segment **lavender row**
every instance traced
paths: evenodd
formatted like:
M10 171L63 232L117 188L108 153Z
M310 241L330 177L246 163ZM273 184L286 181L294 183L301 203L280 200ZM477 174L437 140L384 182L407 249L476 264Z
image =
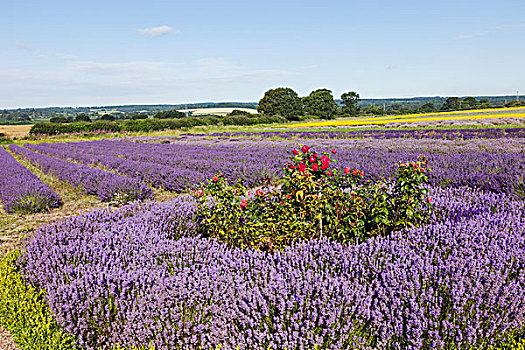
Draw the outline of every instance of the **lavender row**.
M225 349L248 349L277 348L300 349L385 348L402 349L487 348L502 341L504 337L523 329L525 320L525 220L523 214L524 203L503 194L493 194L462 188L458 189L434 189L432 195L440 222L385 238L376 238L356 246L344 246L325 239L309 241L289 247L282 252L266 253L230 248L216 241L195 237L193 219L194 205L189 199L179 198L173 202L126 207L116 212L100 210L41 228L27 247L21 261L25 276L32 285L48 290L47 300L60 325L79 339L79 344L89 349L106 349L115 344L130 346L154 344L156 349L206 349L221 345Z
M478 139L520 138L525 138L525 128L489 128L485 129L423 129L401 130L378 130L374 129L370 130L342 131L277 131L255 132L228 132L204 134L181 134L178 139L192 138L197 136L206 137L228 138L245 137L274 138L291 139L361 139L365 138L376 139L396 139L400 138L419 139L439 139L454 140L459 139L463 140Z
M8 213L20 212L23 213L30 213L39 212L46 209L59 207L62 203L59 195L52 190L39 180L40 179L29 170L19 163L6 151L0 147L0 199L3 205L4 210Z
M255 147L239 149L231 146L217 147L210 147L194 145L162 144L139 144L131 142L101 141L81 142L63 144L50 144L26 145L34 150L59 157L72 159L87 164L102 164L115 170L122 174L139 178L155 187L159 187L173 191L180 191L194 186L218 173L222 173L232 181L241 181L247 186L257 185L266 179L278 176L281 172L281 160L286 154L285 149L267 149L271 154L262 154L262 149Z
M157 144L110 141L94 141L63 144L37 145L32 148L61 157L70 157L85 163L98 162L113 167L123 173L153 179L155 185L164 187L171 190L179 190L193 186L217 173L222 173L232 181L242 180L249 186L260 184L264 179L277 177L281 174L282 160L286 158L286 149L291 146L289 142L260 142L257 148L253 146L253 142L239 145L200 145L180 143L170 144ZM495 153L484 152L442 153L413 148L409 151L386 149L380 144L368 149L355 149L355 140L341 140L336 143L328 141L314 140L309 143L319 149L337 148L338 167L343 168L347 166L363 169L369 179L390 179L395 173L395 164L404 161L416 160L421 153L427 158L433 171L430 175L430 182L436 186L468 186L499 193L523 194L525 190L525 158L522 153L499 152ZM171 172L171 176L165 176L159 169L165 169L164 174Z
M102 201L108 202L112 201L125 202L135 200L143 200L152 197L152 190L140 182L112 173L56 158L40 154L34 152L16 145L9 145L11 151L21 155L28 160L36 164L46 173L51 173L59 179L82 189L84 193L95 195Z
M204 180L202 173L186 167L174 167L156 163L145 160L136 160L124 158L119 154L114 154L109 150L89 147L86 149L77 149L69 147L62 148L58 148L54 145L42 144L35 145L27 144L24 146L40 153L63 159L76 161L89 166L93 166L102 165L107 168L112 169L125 176L152 186L156 188L161 188L170 191L181 191L198 183ZM140 154L135 155L140 159Z

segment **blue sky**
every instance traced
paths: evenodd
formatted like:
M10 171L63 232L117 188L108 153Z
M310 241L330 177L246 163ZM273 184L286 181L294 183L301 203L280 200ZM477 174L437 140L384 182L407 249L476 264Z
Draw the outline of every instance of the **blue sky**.
M303 96L318 88L329 88L337 99L345 91L358 91L363 98L425 96L510 95L519 90L525 93L525 0L433 1L330 1L273 1L206 1L202 0L170 1L95 0L87 1L0 0L0 108L56 106L85 106L131 104L183 103L213 101L258 101L268 89L283 86L292 88Z

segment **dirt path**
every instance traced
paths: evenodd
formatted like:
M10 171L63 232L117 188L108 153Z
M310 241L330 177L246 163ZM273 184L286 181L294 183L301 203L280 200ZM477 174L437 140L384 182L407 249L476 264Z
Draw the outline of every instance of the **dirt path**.
M0 350L18 350L18 348L14 342L10 334L6 331L0 326Z

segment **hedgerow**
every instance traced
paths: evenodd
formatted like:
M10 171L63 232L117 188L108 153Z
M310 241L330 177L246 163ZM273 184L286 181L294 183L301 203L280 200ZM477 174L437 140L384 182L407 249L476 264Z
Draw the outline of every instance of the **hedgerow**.
M107 132L118 132L122 131L139 132L160 131L162 130L188 128L196 126L215 125L253 125L260 124L281 123L286 122L285 118L277 116L266 116L262 115L256 117L236 116L214 117L189 117L173 119L160 119L156 118L118 121L113 122L100 120L93 122L58 123L42 122L34 124L30 130L30 134L35 135L41 134L46 135L52 135L68 133L74 133L102 131Z

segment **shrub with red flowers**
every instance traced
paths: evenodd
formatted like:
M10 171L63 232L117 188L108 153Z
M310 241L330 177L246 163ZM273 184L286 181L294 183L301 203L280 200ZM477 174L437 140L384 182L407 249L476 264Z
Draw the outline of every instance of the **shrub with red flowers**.
M333 168L335 151L319 153L305 145L298 150L293 148L289 163L285 166L283 177L273 186L248 189L239 184L230 185L222 175L217 175L205 186L192 192L200 204L201 233L205 236L216 238L236 246L268 250L279 249L299 239L307 239L324 235L343 243L363 241L372 236L384 236L396 230L416 226L428 218L432 208L427 190L423 185L428 182L426 161L422 158L419 162L399 163L396 180L392 183L365 181L363 170L346 168L341 172Z

